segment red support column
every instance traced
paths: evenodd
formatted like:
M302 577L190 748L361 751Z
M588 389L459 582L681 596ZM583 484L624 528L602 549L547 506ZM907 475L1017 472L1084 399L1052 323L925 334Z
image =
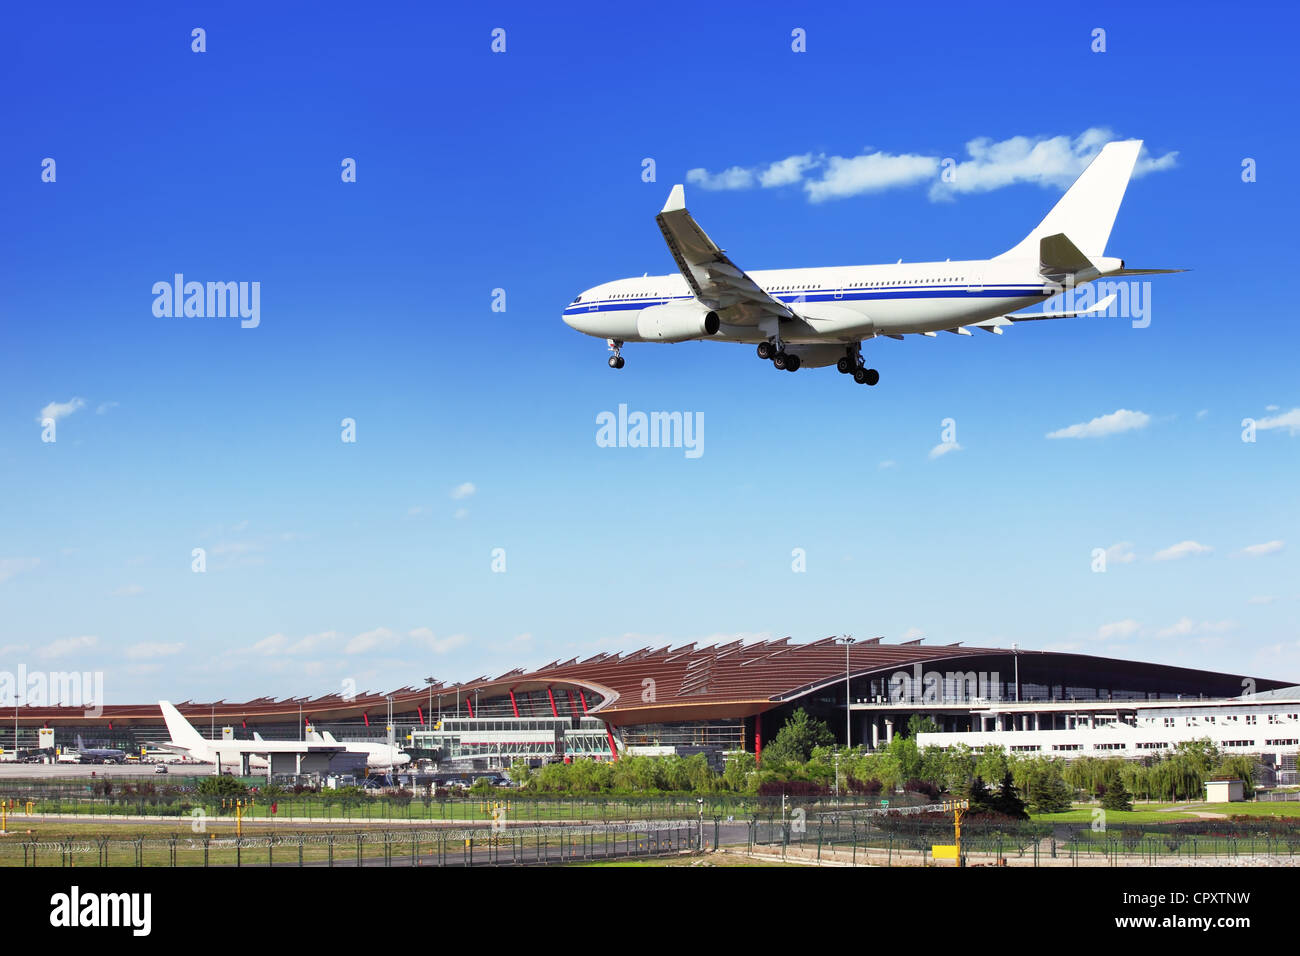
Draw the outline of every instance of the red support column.
M572 690L567 690L566 692L570 703L571 713L576 713L578 708Z
M468 692L467 692L465 696L465 701L468 711L470 719L475 717L474 710Z
M515 719L521 716L520 715L513 689L509 689L509 694Z
M588 713L587 703L585 699L585 694L582 689L579 689L579 694L582 704L583 715L586 716Z
M558 717L558 712L550 685L547 688L547 693L553 716Z
M755 750L756 766L761 764L762 737L761 734L761 715L755 715Z
M419 717L420 725L424 726L425 722L424 717L422 712L422 708L417 705L417 713Z
M365 712L363 712L363 719L366 727L368 728L369 726L368 714Z
M611 760L617 761L618 757L615 740L610 726L606 721L605 725L607 733L607 737L611 753Z

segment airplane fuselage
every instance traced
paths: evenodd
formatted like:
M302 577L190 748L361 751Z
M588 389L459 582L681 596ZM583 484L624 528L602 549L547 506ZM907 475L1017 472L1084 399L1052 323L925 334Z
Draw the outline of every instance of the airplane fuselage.
M847 344L880 335L936 331L969 325L1043 301L1061 290L1036 274L1035 264L1023 261L972 260L754 271L747 273L764 292L792 309L801 318L782 324L781 339L792 344ZM585 290L563 313L566 324L591 336L629 342L658 340L638 335L637 319L641 310L654 306L695 300L695 294L681 274L619 279ZM722 324L717 334L707 339L753 343L769 337L761 327Z

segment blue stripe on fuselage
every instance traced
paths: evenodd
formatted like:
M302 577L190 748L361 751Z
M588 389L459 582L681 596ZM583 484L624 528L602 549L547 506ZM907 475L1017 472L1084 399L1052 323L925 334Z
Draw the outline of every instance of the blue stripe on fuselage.
M926 298L960 298L983 297L1012 298L1047 293L1047 288L1041 285L1003 285L970 290L964 286L935 288L917 287L905 288L829 291L772 295L774 299L785 303ZM638 310L673 301L692 300L694 295L653 297L625 300L602 300L590 303L575 303L564 309L564 314L588 314L606 311Z

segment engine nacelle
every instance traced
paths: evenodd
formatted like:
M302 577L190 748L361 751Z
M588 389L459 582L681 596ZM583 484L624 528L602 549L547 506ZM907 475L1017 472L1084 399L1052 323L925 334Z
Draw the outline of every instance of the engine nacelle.
M641 340L663 342L680 342L716 334L721 324L717 313L693 300L648 307L638 313L636 325L638 336Z

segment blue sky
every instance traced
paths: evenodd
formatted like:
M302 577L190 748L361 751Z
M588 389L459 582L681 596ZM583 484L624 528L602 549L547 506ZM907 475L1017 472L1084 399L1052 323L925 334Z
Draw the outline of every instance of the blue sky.
M5 12L0 51L5 83L0 288L0 668L103 670L108 701L316 694L476 676L597 651L759 634L811 640L835 633L1083 651L1300 680L1300 426L1296 323L1287 280L1295 253L1294 123L1293 9L1176 19L1118 4L1068 10L981 6L810 12L793 5L748 6L744 15L695 5L573 6L562 15L519 4L462 11L321 4L141 5L122 13L89 5ZM625 370L608 370L603 346L559 321L576 292L610 279L673 270L653 215L691 169L760 168L791 156L917 155L968 160L971 141L1075 141L1096 129L1145 140L1152 157L1177 156L1131 184L1107 249L1133 266L1192 268L1154 281L1150 327L1106 318L1020 325L1005 334L867 343L881 386L855 387L829 369L779 375L746 347L629 345ZM803 186L686 191L691 211L743 269L993 256L1021 239L1062 192L1053 182L1016 182L935 200L926 181L813 202ZM180 273L193 280L260 282L261 322L154 316L152 285ZM596 415L619 407L703 414L705 453L596 446ZM1144 426L1094 439L1044 436L1122 410L1146 415ZM931 459L944 418L954 419L961 450ZM58 441L43 443L40 418L53 403ZM1242 442L1242 418L1279 422ZM1104 575L1090 570L1094 548L1115 549ZM340 181L343 158L357 160L357 182ZM342 419L356 420L357 442L340 441ZM206 52L191 51L192 28L206 29ZM192 549L206 549L207 572L192 572ZM794 28L806 30L807 53L790 50ZM506 29L506 53L489 50L496 27ZM56 160L56 182L41 182L43 158ZM1106 29L1106 53L1090 51L1096 27ZM492 572L492 549L505 549L506 573ZM1257 161L1257 182L1241 181L1246 157Z

